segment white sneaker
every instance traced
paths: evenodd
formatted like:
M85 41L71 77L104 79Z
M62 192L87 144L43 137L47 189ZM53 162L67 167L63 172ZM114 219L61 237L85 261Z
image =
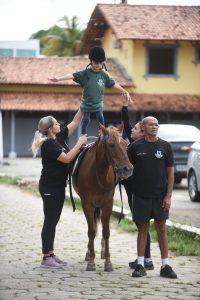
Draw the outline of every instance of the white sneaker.
M46 258L42 260L40 267L43 268L56 269L60 269L62 268L61 264L59 264L51 257L46 257Z
M55 255L51 256L57 264L64 266L68 265L67 264L67 262L63 261L57 256L54 254Z

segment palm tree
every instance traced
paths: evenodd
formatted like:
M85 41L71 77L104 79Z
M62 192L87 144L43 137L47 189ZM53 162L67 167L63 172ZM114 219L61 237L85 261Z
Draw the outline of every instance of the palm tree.
M79 29L79 22L78 17L74 16L73 16L71 20L66 16L65 16L58 21L61 22L61 21L65 23L65 27L60 27L56 25L47 30L48 31L41 30L31 36L31 38L38 38L40 39L41 49L41 53L48 56L54 56L52 55L63 56L74 56L77 52L78 47L80 43L80 39L82 34L84 30Z

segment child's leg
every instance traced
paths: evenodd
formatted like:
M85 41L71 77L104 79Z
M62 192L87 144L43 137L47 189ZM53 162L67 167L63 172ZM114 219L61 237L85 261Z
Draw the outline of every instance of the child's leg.
M106 125L104 124L104 120L103 111L101 110L99 111L94 112L96 113L96 115L98 122L102 124L102 125Z
M86 130L88 125L90 121L90 112L83 112L83 117L81 127L81 134L86 134Z

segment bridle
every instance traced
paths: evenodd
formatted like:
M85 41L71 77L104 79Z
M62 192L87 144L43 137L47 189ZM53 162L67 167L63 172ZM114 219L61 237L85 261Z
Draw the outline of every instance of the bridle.
M96 146L95 159L96 166L95 171L97 182L100 187L105 190L109 190L114 189L118 181L118 177L116 173L117 172L117 168L116 168L114 160L108 155L109 151L106 141L109 137L109 135L104 135L103 137L105 145L105 152L106 158L104 159L107 159L108 163L112 166L114 175L114 181L112 187L107 187L101 183L98 170L98 152L99 146L101 139L100 137L98 138Z

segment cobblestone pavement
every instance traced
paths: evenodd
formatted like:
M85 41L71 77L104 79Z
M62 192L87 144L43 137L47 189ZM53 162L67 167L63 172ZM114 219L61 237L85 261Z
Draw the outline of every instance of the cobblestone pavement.
M186 189L186 180L183 180L183 182L180 186L176 187L173 191L172 202L172 206L170 210L170 221L177 222L183 224L200 228L200 203L196 202L196 203L190 201L188 193ZM10 176L18 176L28 181L33 181L38 182L40 175L42 166L41 165L41 158L32 159L34 158L18 158L14 159L4 158L4 164L0 166L0 174L4 174ZM121 203L119 191L118 186L116 188L114 199L115 199L115 204L121 207ZM130 209L129 208L126 193L122 186L123 200L124 208ZM73 192L73 193L75 197L75 192ZM67 190L68 193L68 187Z
M0 265L1 270L0 281L0 300L7 300L51 300L82 299L89 300L98 299L117 300L142 299L147 300L184 299L200 299L200 257L174 257L170 252L170 263L178 274L178 279L167 279L159 277L160 263L160 256L157 243L152 243L152 255L155 266L155 270L147 272L147 276L140 278L131 278L131 271L128 266L128 262L136 257L136 235L118 232L115 228L111 228L110 248L114 271L110 273L103 272L103 262L100 258L100 235L95 242L97 270L93 272L85 272L86 264L84 259L87 242L87 228L85 218L81 210L73 213L71 206L65 206L57 230L55 245L56 254L69 263L61 270L45 270L39 268L41 257L41 248L40 233L43 219L41 199L29 194L16 187L7 186L0 184L0 191L1 228L0 239L1 244Z

